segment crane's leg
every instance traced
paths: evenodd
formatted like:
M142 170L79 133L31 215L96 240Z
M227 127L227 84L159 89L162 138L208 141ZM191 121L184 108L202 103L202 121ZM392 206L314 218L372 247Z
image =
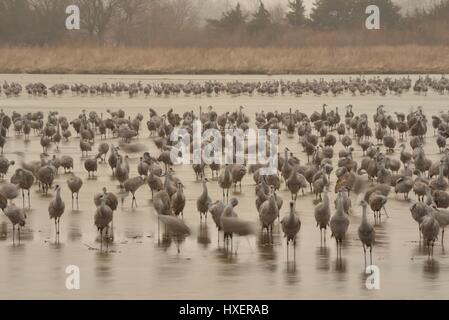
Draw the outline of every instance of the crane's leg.
M77 192L76 196L77 210L79 210L79 192Z
M30 189L28 189L28 199L29 209L31 209L30 200Z
M74 207L74 195L72 192L72 211Z
M160 243L160 221L158 216L158 243Z
M106 227L106 251L108 251L109 237L109 227Z
M293 242L293 246L294 252L293 250L294 257L294 261L296 261L296 239L294 239Z
M365 267L366 269L366 251L365 244L362 244L364 252L364 257Z

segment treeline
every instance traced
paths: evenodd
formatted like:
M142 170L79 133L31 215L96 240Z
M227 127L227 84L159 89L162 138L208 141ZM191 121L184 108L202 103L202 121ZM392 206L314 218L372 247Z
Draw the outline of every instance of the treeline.
M262 0L254 12L247 12L238 4L224 12L219 18L203 20L199 14L199 8L190 0L0 0L0 45L84 45L163 46L179 47L192 46L202 47L217 46L265 46L269 45L290 46L391 44L428 44L449 45L449 0L442 0L426 10L416 11L412 15L402 16L400 12L401 8L389 0L316 0L310 15L306 15L303 0L288 0L287 8L276 6L268 9ZM79 5L81 16L81 31L69 31L65 29L66 7L71 4ZM366 7L373 4L380 8L381 20L381 31L370 31L365 29Z

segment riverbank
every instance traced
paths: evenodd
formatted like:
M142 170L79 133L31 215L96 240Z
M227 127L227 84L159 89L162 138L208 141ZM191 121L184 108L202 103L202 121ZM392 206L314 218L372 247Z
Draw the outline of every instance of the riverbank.
M83 47L0 47L0 73L87 74L361 74L433 73L438 74L449 73L449 46L427 46L405 45L404 46L334 47L316 47L294 48L276 47L254 48L245 47L237 48L140 48L118 47L89 48Z

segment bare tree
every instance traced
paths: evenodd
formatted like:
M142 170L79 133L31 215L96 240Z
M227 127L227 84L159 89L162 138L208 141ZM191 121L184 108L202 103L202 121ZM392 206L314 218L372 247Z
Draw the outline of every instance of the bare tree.
M65 7L69 4L67 0L60 0L56 1L52 0L28 0L29 7L33 14L35 26L35 37L37 42L48 44L60 41L65 31L64 25L65 17Z
M139 36L145 30L142 30L142 26L147 16L148 11L151 6L152 1L146 0L119 0L118 7L117 20L115 24L115 38L116 42L120 44L131 45L136 43Z
M112 19L116 14L119 8L120 0L78 0L80 6L81 16L81 22L85 27L91 37L96 37L98 44L103 45L105 41L105 37L107 29Z
M194 5L191 0L170 0L166 2L170 10L173 17L172 22L176 30L180 30L188 25L193 25L197 23L198 13Z

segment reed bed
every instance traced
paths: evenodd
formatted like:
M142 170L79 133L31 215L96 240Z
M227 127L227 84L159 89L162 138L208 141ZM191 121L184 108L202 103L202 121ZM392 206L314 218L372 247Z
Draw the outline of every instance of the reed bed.
M281 47L195 48L146 48L124 47L26 47L0 47L0 73L30 73L109 74L204 74L221 73L286 74L313 74L406 73L449 73L449 46L431 46L409 45L389 46L380 45L376 46L352 46L332 47L318 46L299 48Z

